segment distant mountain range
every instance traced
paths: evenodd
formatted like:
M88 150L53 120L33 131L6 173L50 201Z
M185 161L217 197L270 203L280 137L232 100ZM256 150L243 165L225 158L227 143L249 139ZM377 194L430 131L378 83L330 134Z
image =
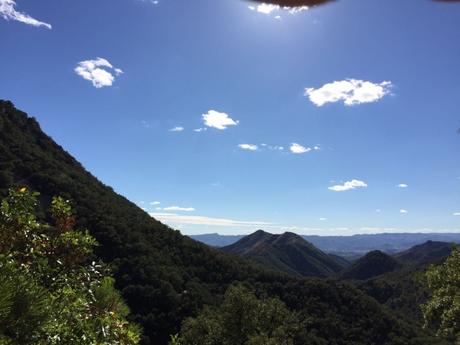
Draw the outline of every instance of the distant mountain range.
M428 241L456 243L460 243L460 233L384 233L380 234L364 234L349 236L322 236L302 235L303 238L321 250L329 254L335 254L350 259L355 259L373 250L379 250L387 253L392 254L407 250L414 246L422 244ZM221 247L228 246L236 242L246 235L221 235L214 233L212 234L194 235L189 237L213 247Z
M319 277L332 276L343 279L365 280L405 268L425 265L440 262L451 253L454 244L436 241L429 241L393 255L377 250L370 251L352 263L340 256L323 252L303 237L290 232L282 234L272 234L259 230L254 233L244 237L230 245L219 248L224 252L237 255L256 262L269 268L293 275L304 276L315 276Z
M287 232L281 235L271 234L260 230L243 238L231 245L221 248L222 251L251 259L267 266L291 274L303 276L329 276L337 273L343 269L348 262L344 259L328 255L317 248L313 245L294 233Z

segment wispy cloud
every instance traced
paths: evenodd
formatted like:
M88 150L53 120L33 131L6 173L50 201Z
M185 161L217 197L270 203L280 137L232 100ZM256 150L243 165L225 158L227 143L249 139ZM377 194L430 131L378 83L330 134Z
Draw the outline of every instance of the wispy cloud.
M290 147L290 151L295 154L301 154L310 152L312 149L308 147L303 146L297 143L292 143Z
M180 132L184 130L184 127L178 126L174 127L169 130L172 132Z
M17 3L13 0L0 0L0 14L4 19L16 21L37 27L44 27L50 29L52 29L52 25L38 20L32 17L25 13L17 11L15 8Z
M368 185L364 182L359 180L353 179L353 180L345 182L345 183L341 185L337 185L327 188L330 190L337 192L341 192L355 189L360 188L366 188Z
M149 204L153 206L161 204L161 202L159 201L153 201L149 203Z
M114 81L115 81L115 77L123 73L121 69L113 67L111 63L106 59L99 57L93 60L87 60L79 62L77 66L74 70L76 74L80 76L84 79L90 81L94 87L99 88L110 86L112 86Z
M406 214L409 212L405 209L400 209L400 213L402 214Z
M216 111L214 110L209 110L207 113L202 115L202 117L205 126L215 128L220 130L224 130L229 126L233 126L238 125L239 121L236 121L229 117L229 115L225 113Z
M254 144L239 144L238 147L244 150L255 151L259 150L258 149L258 146Z
M170 207L165 207L164 206L163 211L171 211L175 212L179 211L188 212L194 212L195 210L195 208L191 207L186 207L172 206L168 206Z
M367 81L352 79L347 79L342 81L336 81L326 84L319 88L305 88L305 94L313 104L319 107L327 103L332 103L342 101L345 105L349 106L366 103L376 102L388 94L392 84L390 81L386 81L379 83L375 83Z
M183 224L206 225L218 226L233 227L261 227L270 225L271 223L264 222L258 221L243 221L230 219L220 218L215 218L203 216L190 216L180 215L172 213L150 213L151 216L165 223L170 224Z
M407 188L408 186L408 184L402 183L400 184L398 184L397 187L400 188Z
M460 216L460 212L455 212L454 211L453 216Z
M206 129L208 128L195 128L197 129L193 129L193 131L198 133L204 131L208 130Z

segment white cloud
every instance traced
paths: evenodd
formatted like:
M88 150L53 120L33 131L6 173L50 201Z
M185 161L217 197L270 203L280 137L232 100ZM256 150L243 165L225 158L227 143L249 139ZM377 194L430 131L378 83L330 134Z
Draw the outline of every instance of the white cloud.
M460 212L455 212L454 211L453 216L460 216Z
M220 112L213 110L209 110L207 114L202 114L202 116L205 126L220 129L218 130L223 130L227 128L227 126L231 126L236 125L240 122L232 119L228 116L228 114Z
M400 209L400 213L403 214L407 214L408 212L408 211L404 209Z
M191 207L184 207L174 206L171 206L163 208L164 211L178 211L191 212L195 211L195 208Z
M205 131L208 129L206 128L197 128L192 131L196 132L200 132Z
M399 184L398 183L397 187L402 188L406 188L409 186L407 184L403 183Z
M163 222L171 224L185 224L204 225L236 227L261 227L266 226L271 224L271 223L256 221L243 221L221 218L214 218L203 216L188 216L180 215L172 213L150 213L151 216Z
M300 6L296 7L285 7L283 8L289 11L289 13L294 14L302 12L307 10L310 8L307 6Z
M171 132L180 132L184 130L184 127L178 126L175 127L170 129Z
M296 14L309 9L308 6L287 7L287 6L282 7L278 5L263 3L256 6L252 5L248 6L249 9L256 12L264 14L269 15L275 12L282 11L286 11L290 13L291 14ZM274 17L276 18L274 19L280 19L282 18L278 15Z
M297 143L292 143L290 147L290 150L292 153L299 154L307 153L311 151L311 148L307 147L305 147Z
M42 26L52 30L52 26L48 23L42 22L32 17L25 13L20 12L15 9L16 3L14 0L0 0L0 16L7 20L12 20L21 22L30 25L37 27L41 27Z
M240 144L237 146L244 150L254 151L258 150L258 146L253 144Z
M313 104L319 107L327 103L343 101L345 105L350 106L365 103L376 102L389 93L392 84L390 81L386 81L379 83L374 83L367 81L352 79L347 79L342 81L336 81L324 85L318 89L312 88L305 88L305 94Z
M325 221L328 219L323 217L318 219L321 221Z
M154 201L149 203L151 206L152 204L152 206L161 204L162 203L158 201Z
M359 180L353 179L353 180L345 182L343 185L337 185L327 188L330 190L337 192L341 192L351 190L358 188L366 188L368 185L364 182Z
M108 86L112 86L113 82L115 81L115 77L123 73L121 69L113 67L111 63L107 60L99 57L94 60L87 60L79 62L77 66L74 70L76 74L80 76L86 80L91 81L94 87L99 88Z

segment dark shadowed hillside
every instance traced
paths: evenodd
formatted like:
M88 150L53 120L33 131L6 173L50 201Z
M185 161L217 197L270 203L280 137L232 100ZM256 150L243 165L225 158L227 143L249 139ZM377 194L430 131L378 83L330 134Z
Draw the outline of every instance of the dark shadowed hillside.
M206 305L216 305L220 303L223 294L232 283L242 282L259 295L278 297L292 310L297 312L305 329L317 339L317 344L356 345L437 344L436 340L418 326L402 318L398 318L375 301L348 283L317 279L298 279L264 270L236 257L217 251L186 237L157 221L128 200L100 182L41 130L37 121L18 110L10 102L0 101L0 194L5 195L7 187L13 184L27 185L41 193L42 202L46 205L52 195L61 195L73 201L77 211L78 227L87 227L100 243L96 255L113 266L116 283L131 309L131 319L139 323L144 329L143 344L166 345L170 335L178 331L183 320L198 313ZM316 252L311 257L324 271L337 269L324 256ZM284 238L279 245L291 245L291 238ZM295 255L301 255L301 245L295 244ZM42 217L49 217L41 210Z
M394 255L395 258L402 262L410 264L423 265L431 263L433 264L441 261L450 255L455 244L451 243L432 241L428 241L420 245L415 246L406 251Z
M363 280L375 277L385 273L391 272L403 267L402 264L392 257L380 251L371 251L364 256L355 261L353 264L341 273L341 277L344 279L354 279Z
M287 232L280 235L271 234L260 230L243 238L231 245L221 248L225 252L242 256L251 259L267 266L287 273L305 276L328 276L339 272L345 265L342 264L343 260L339 260L324 253L296 234Z

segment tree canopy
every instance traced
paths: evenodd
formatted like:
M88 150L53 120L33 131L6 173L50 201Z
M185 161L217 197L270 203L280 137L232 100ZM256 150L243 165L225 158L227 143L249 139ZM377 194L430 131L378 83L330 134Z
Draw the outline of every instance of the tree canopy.
M460 344L460 248L456 248L442 265L432 266L426 271L426 278L427 284L432 294L431 298L424 304L422 308L426 326L432 326L436 328L438 335L445 336L456 341L457 344Z
M49 213L53 221L52 225L39 222L35 215L38 193L32 193L25 186L18 189L10 189L8 196L0 204L0 344L82 344L106 344L133 345L139 342L139 327L126 321L129 310L114 287L114 279L108 275L109 271L107 266L93 259L93 248L98 244L87 230L74 229L75 219L70 202L60 197L53 197Z

